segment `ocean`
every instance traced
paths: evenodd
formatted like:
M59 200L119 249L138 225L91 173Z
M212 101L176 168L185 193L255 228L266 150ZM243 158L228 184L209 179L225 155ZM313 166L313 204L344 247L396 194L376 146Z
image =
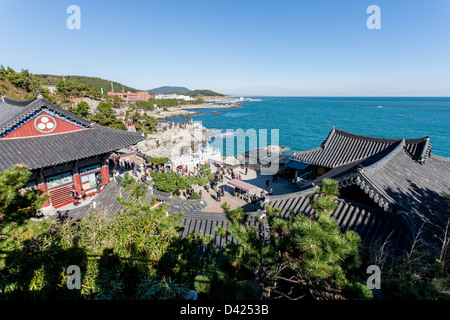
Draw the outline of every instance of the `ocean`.
M264 101L248 101L242 102L242 107L233 109L220 109L216 108L192 110L203 113L191 118L208 128L221 130L210 139L211 146L220 148L223 155L234 155L271 144L272 140L277 144L288 148L285 154L289 154L295 151L307 150L319 146L334 126L339 129L357 134L387 138L416 138L429 136L432 147L432 153L446 157L450 157L450 98L438 97L433 98L417 97L294 97L254 97ZM238 137L255 136L257 141L247 138L244 146L238 142ZM182 117L170 120L177 122L187 120ZM211 113L216 110L220 113ZM230 148L233 143L234 138L234 147ZM276 137L278 133L278 144Z

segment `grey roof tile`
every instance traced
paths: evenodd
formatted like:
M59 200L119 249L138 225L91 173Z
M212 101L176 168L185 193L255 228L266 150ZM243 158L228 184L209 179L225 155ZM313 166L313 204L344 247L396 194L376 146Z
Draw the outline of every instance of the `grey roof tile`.
M368 158L381 152L394 145L398 144L403 139L393 139L373 137L355 134L343 131L333 127L326 140L319 147L308 150L294 152L291 157L298 160L320 166L330 168L334 168ZM418 161L428 156L429 148L429 137L414 139L405 139L406 143L405 148L412 157Z

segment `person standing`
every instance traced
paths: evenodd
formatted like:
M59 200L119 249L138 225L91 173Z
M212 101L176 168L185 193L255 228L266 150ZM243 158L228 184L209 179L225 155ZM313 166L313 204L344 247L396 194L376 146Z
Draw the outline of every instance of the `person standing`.
M219 203L221 200L221 192L219 188L216 193L217 195L217 199Z
M266 181L266 188L268 188L270 183L268 179Z
M83 202L86 198L86 194L83 188L81 188L81 190L80 194L83 200Z
M96 185L97 191L98 192L99 192L101 188L102 182L102 180L101 173L98 173L97 176L96 181L97 187Z
M73 198L73 203L76 207L79 203L79 197L78 193L74 187L73 187L71 191L71 194Z

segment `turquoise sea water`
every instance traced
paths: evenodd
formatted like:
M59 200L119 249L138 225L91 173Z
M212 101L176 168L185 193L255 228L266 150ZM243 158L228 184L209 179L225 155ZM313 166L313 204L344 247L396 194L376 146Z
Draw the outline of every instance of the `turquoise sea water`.
M305 150L319 146L333 127L358 134L388 138L416 138L429 136L433 147L431 153L450 158L450 98L388 97L384 98L380 97L373 98L365 97L261 97L262 101L255 101L243 102L242 108L230 109L198 109L204 113L193 117L194 121L201 121L202 125L210 129L231 130L242 129L244 134L249 132L264 133L261 129L267 129L268 144L272 143L270 135L279 130L279 145L289 147L288 153L295 151ZM209 142L213 146L227 150L222 139L223 135L218 135ZM248 141L244 149L253 149L264 145L263 141L258 140L257 146ZM231 138L243 134L237 131L229 133ZM186 119L177 118L171 121L186 121ZM218 110L219 114L211 113Z

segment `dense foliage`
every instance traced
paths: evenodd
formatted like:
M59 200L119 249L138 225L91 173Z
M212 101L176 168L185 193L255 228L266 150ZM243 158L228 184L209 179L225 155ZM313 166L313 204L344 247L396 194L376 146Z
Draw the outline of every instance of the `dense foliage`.
M6 226L11 223L22 224L26 222L29 218L36 216L36 212L42 205L49 196L43 196L41 191L34 188L26 188L26 184L31 174L27 167L22 165L16 165L5 171L0 173L0 232Z
M147 91L154 95L160 94L179 93L184 94L189 92L192 91L188 89L188 88L176 86L161 86L163 87L154 88Z
M150 134L156 132L157 130L158 124L158 120L152 116L145 114L141 114L137 111L134 113L127 117L131 121L135 123L135 128L137 132L145 132L146 134Z
M188 177L172 172L164 173L155 172L151 172L151 176L152 180L155 184L155 189L169 193L173 193L177 190L186 190L191 186L192 182Z
M59 80L56 85L58 92L66 98L73 97L82 97L99 98L103 95L95 88L90 87L85 84L79 82L75 80Z
M23 70L20 72L15 71L9 67L5 68L2 64L0 67L0 90L7 93L8 97L19 100L27 99L31 99L35 97L35 90L39 89L43 96L48 100L52 102L57 103L57 101L47 88L42 87L39 78L32 74L27 70Z
M188 93L187 94L187 95L192 97L203 96L225 96L222 94L218 93L211 90L205 89L198 89L200 90L195 90Z
M341 299L346 298L407 299L444 299L449 297L449 277L445 246L435 251L416 242L406 256L379 255L379 248L371 247L369 253L359 250L360 238L354 231L342 233L330 214L335 209L334 198L338 191L336 181L324 179L311 200L316 215L292 214L283 218L278 208L267 207L258 215L246 213L240 208L231 211L226 203L223 208L229 223L227 229L218 227L215 234L233 237L235 241L227 244L223 251L214 245L212 237L197 232L180 239L182 214L167 214L168 206L161 203L155 207L155 200L148 200L146 194L147 185L138 183L130 176L123 180L123 190L131 197L117 197L124 211L112 216L100 209L93 210L82 222L54 219L31 221L21 216L29 217L44 201L31 189L21 189L29 174L24 167L15 166L0 175L0 200L2 219L0 243L0 298L39 299L183 299L188 290L195 289L201 299ZM382 268L382 289L370 291L365 284L365 266L374 263ZM79 266L81 271L81 288L70 290L67 286L69 275L66 268L71 265ZM194 179L178 175L171 177L181 185L187 186Z
M81 222L51 220L50 228L17 246L14 250L10 250L2 262L0 272L0 296L4 298L64 299L90 298L90 299L180 299L187 293L188 285L175 282L159 273L158 264L168 249L178 238L178 228L180 224L181 215L166 215L167 208L163 205L153 208L154 201L149 202L141 191L134 200L117 199L126 211L113 216L106 215L100 210L96 210ZM68 275L66 270L69 265L80 266L82 276L81 283L81 290L69 290L67 286ZM137 190L136 185L130 178L125 183L127 190Z
M360 262L358 253L360 241L359 236L353 232L341 233L336 222L329 218L332 210L316 219L302 214L293 214L286 218L279 217L280 209L266 207L265 212L258 216L253 216L239 208L230 211L228 205L223 205L229 224L228 229L218 227L217 232L224 236L229 235L236 239L236 243L229 243L226 247L223 259L219 262L220 267L210 270L196 279L204 284L197 289L204 288L201 292L207 295L224 295L228 298L253 299L299 299L304 297L321 298L343 298L347 292L350 297L369 297L370 293L359 280L349 280L350 271L359 266ZM326 195L332 203L333 195Z
M163 165L167 162L169 158L165 157L151 157L147 158L148 163L156 165Z
M67 81L74 81L78 83L82 84L94 89L98 92L101 92L102 87L104 92L104 93L112 91L111 84L116 92L122 92L123 89L126 92L136 92L139 90L124 85L120 83L103 79L97 77L93 77L72 75L68 75L63 78ZM35 76L40 79L42 84L52 85L56 85L58 81L62 80L63 76L55 75L41 74Z
M22 88L28 92L32 92L34 89L39 87L39 80L31 74L30 74L28 70L23 70L19 73L20 72L15 72L12 68L8 67L6 68L2 65L0 68L0 80L8 80L17 87Z
M100 102L97 108L95 113L91 115L90 120L95 122L99 125L122 130L127 130L126 126L121 119L118 119L115 112L110 104L105 102Z
M154 110L155 106L159 108L172 107L179 107L185 105L192 105L203 104L205 100L199 99L192 100L176 99L155 99L151 98L147 100L149 101L137 101L136 103L136 107L137 109L146 110Z
M83 101L80 101L74 109L70 108L68 108L68 110L74 113L83 118L88 119L90 118L90 111L89 113L90 108L87 102Z

